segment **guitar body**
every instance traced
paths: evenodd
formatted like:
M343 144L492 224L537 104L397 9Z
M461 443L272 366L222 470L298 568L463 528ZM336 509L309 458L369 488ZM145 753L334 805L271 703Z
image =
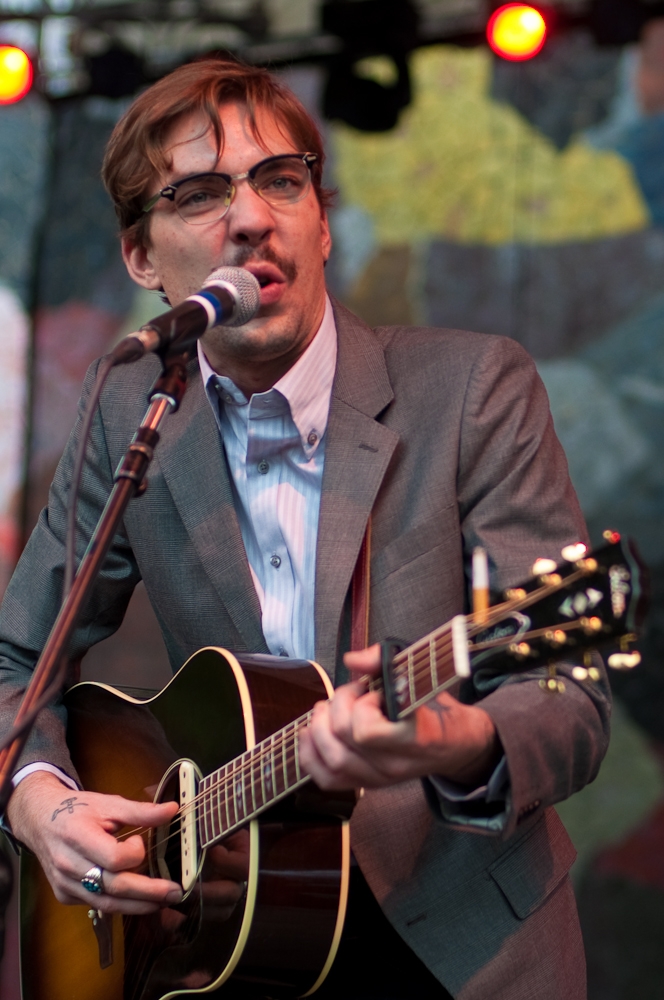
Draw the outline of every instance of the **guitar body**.
M106 917L106 947L112 946L112 962L102 969L98 940L86 907L59 905L35 858L24 853L21 860L21 955L23 1000L158 1000L185 995L213 993L223 997L290 998L311 994L325 978L337 949L345 915L349 868L348 800L326 796L310 784L276 803L232 837L246 852L246 892L230 913L215 898L215 882L223 878L217 853L225 847L212 846L197 859L192 883L182 904L142 917ZM178 797L178 761L192 761L200 777L236 758L332 694L328 678L316 664L253 655L238 659L219 648L206 648L192 656L161 694L142 702L107 686L93 683L78 684L67 695L69 747L85 789L145 800ZM152 840L148 851L153 875L180 865L180 822L166 830L166 853Z

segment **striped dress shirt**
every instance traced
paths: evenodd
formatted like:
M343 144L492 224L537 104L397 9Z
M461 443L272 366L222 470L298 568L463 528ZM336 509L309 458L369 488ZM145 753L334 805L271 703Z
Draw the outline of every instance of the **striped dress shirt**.
M326 298L325 314L318 332L294 366L269 391L253 394L249 401L231 380L212 371L199 342L199 362L204 385L218 425L236 493L236 508L248 561L262 611L262 628L269 650L275 655L312 659L315 653L314 602L317 532L325 453L325 439L337 351L337 333L330 299Z

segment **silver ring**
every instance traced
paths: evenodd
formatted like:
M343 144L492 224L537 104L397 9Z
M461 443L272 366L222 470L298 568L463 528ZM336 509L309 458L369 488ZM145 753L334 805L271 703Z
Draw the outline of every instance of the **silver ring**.
M103 869L95 865L88 870L80 880L83 887L90 892L100 894L104 892L103 881Z

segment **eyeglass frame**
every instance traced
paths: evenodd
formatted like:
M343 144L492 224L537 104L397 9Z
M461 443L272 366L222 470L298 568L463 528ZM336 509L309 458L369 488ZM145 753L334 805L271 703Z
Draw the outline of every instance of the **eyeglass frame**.
M253 178L258 170L266 164L278 160L291 158L301 160L309 168L310 184L313 164L318 160L318 155L310 152L304 153L277 154L263 159L244 172L232 175L216 171L208 171L188 176L178 181L168 184L149 200L143 208L143 214L149 213L162 197L174 203L177 189L184 184L201 178L213 175L218 176L226 181L229 193L222 214L212 221L218 221L225 216L230 208L235 192L235 186L232 182L246 179L251 187L259 197L264 198L260 191L253 185ZM294 204L306 196L306 193L290 204Z

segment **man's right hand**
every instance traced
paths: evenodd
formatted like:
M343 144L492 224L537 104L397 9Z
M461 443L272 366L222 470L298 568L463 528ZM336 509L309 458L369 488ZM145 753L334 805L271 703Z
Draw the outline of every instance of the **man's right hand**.
M114 834L124 826L155 827L169 821L177 810L177 803L154 804L128 800L119 796L70 790L50 772L40 771L27 775L14 790L7 809L7 816L14 836L37 856L59 902L67 904L84 904L108 913L145 914L176 903L181 899L182 891L178 883L146 877L131 870L139 866L146 855L143 840L137 834L119 842ZM95 865L103 869L103 893L94 894L84 888L80 879Z

